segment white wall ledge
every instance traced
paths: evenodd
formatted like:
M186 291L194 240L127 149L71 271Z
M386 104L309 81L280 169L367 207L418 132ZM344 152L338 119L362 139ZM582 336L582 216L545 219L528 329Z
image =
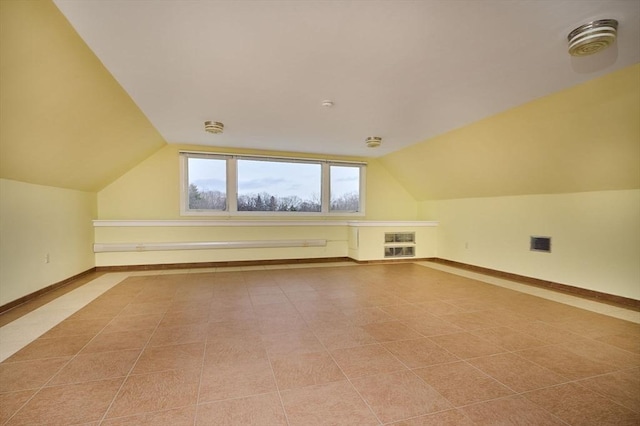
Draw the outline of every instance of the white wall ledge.
M353 227L433 227L438 226L439 222L435 221L348 221L346 225Z
M96 227L312 227L317 226L328 227L341 226L364 227L421 227L438 226L438 221L371 221L305 220L191 220L93 220L93 226Z

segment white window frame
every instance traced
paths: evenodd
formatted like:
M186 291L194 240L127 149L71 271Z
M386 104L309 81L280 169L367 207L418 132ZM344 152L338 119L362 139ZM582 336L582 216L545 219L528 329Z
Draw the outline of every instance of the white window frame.
M288 157L214 153L186 151L179 151L180 163L180 216L294 216L298 217L309 216L328 216L332 217L365 216L366 195L366 162L358 162ZM319 164L321 165L321 212L316 212L237 211L238 184L237 159L261 161ZM219 159L226 160L226 210L188 209L188 189L189 185L188 170L188 158ZM359 211L330 211L330 169L331 165L340 166L359 167L360 180L359 185Z

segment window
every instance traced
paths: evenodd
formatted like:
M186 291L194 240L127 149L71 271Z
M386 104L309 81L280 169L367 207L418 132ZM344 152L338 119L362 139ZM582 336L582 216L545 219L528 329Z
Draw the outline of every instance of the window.
M365 164L322 160L181 152L182 183L181 212L187 215L248 214L345 215L364 215L364 198Z
M222 211L226 210L226 159L190 157L187 160L188 192L187 203L187 210L215 210Z
M313 212L321 212L322 176L322 169L320 163L310 163L237 159L238 190L237 211L246 211Z
M360 209L360 167L356 166L336 165L330 165L330 212L358 212Z

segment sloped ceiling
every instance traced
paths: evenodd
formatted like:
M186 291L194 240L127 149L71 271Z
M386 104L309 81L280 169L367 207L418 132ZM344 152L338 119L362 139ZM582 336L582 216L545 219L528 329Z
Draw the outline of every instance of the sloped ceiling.
M0 1L0 177L31 183L87 191L97 191L167 143L131 99L76 33L51 1Z
M50 0L2 1L0 7L0 178L96 192L166 144L191 142L211 147L281 150L334 155L380 156L380 161L418 200L635 188L640 187L639 70L637 64L640 53L640 3L633 1L532 1L310 2L205 2L58 1L74 24L95 39L88 46ZM589 20L613 16L621 21L619 42L601 54L575 61L566 54L566 30ZM220 119L228 125L224 135L214 136L202 132L204 119ZM384 136L383 149L375 151L362 149L364 136ZM336 100L335 108L327 111L318 104L325 96ZM480 15L497 16L499 25L481 25ZM200 6L227 13L204 14ZM178 35L184 35L196 44L188 44ZM155 20L144 12L160 13Z
M148 1L114 0L103 1L53 0L82 37L169 143L339 155L379 157L511 108L640 62L640 2L636 0L363 0L241 0L154 0ZM620 20L618 42L600 54L573 59L567 52L567 34L579 25L604 17ZM224 122L226 132L216 136L203 132L205 119ZM369 135L383 137L382 147L368 150L364 142ZM324 98L335 101L333 109L320 106Z
M565 193L640 188L640 65L635 65L551 95L382 157L380 161L405 187L419 201L441 199L487 197L515 195Z

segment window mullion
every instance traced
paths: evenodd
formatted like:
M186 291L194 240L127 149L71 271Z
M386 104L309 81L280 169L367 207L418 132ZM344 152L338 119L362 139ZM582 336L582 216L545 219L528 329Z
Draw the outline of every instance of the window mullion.
M321 169L322 173L321 180L321 214L328 214L330 206L330 168L329 163L323 161Z
M226 174L227 172L227 211L230 213L237 213L237 197L238 193L237 174L237 162L236 158L228 158L227 161Z

